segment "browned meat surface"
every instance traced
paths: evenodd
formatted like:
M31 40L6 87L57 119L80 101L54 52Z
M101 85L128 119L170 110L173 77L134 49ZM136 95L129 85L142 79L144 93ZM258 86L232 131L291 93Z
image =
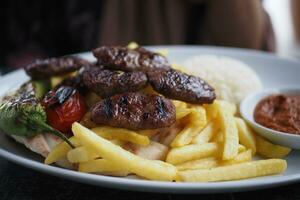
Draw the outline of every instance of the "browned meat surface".
M171 100L164 98L164 97L152 94L132 93L124 93L108 98L104 99L99 102L92 108L91 113L91 117L92 121L98 124L104 124L109 126L132 129L133 130L149 129L153 129L170 126L175 123L176 119L175 108Z
M91 64L89 62L83 59L73 56L67 56L69 57L51 58L47 59L43 59L43 60L39 59L28 65L25 68L26 73L32 78L35 79L41 79L48 78L52 76L62 75L77 70L83 66Z
M200 78L177 71L173 69L165 70L162 69L158 70L154 70L147 72L149 82L156 91L171 99L181 100L186 102L193 103L201 104L206 103L212 103L216 96L213 88Z
M125 47L115 46L112 47L108 46L104 46L93 50L93 54L98 60L98 62L110 68L125 71L141 71L145 72L151 69L158 68L163 68L167 69L170 68L170 65L165 57L157 53L152 52L140 47L132 50Z
M126 72L114 71L103 69L105 70L95 67L91 67L83 72L83 81L87 88L94 92L103 98L122 93L127 92L132 92L137 91L141 89L147 85L147 76L142 72Z

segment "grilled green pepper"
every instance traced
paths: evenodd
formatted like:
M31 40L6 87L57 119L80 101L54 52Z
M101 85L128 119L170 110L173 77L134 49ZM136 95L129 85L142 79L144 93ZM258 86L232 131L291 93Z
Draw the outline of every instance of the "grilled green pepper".
M24 137L33 136L45 132L51 133L59 137L68 143L72 147L74 147L67 138L61 133L50 126L46 122L46 114L36 95L34 84L30 81L21 86L19 89L12 93L5 96L0 103L0 129L6 133L11 135L26 136Z

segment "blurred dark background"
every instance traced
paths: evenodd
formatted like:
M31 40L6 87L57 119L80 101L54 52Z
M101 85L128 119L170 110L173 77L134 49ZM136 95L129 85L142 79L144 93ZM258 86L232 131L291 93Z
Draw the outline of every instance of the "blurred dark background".
M272 20L265 8L272 13L276 13L271 5L270 1L278 4L279 0L248 0L244 1L238 0L143 0L88 0L84 1L76 0L53 1L47 0L43 1L33 0L11 0L0 2L0 70L4 68L13 69L23 66L37 58L57 56L91 50L100 45L125 45L131 41L135 41L142 45L171 44L196 44L228 46L256 49L267 51L276 51L276 42Z

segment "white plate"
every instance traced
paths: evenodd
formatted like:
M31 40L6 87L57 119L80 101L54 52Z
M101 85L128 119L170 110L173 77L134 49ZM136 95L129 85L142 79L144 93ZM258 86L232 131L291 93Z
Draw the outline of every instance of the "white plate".
M300 181L300 151L294 151L286 158L288 163L288 169L283 175L279 175L249 179L245 180L213 183L181 183L165 182L142 180L138 180L127 178L119 178L89 174L81 173L52 166L44 165L41 157L28 150L21 145L4 135L0 133L0 155L18 164L43 172L57 176L85 183L107 187L131 190L154 192L179 193L205 193L234 192L267 188L290 183ZM169 50L169 59L173 62L181 62L191 56L202 54L211 54L228 56L242 60L252 67L259 75L263 83L265 88L274 88L286 85L300 85L300 81L299 77L300 71L300 62L281 59L271 54L264 53L257 51L244 50L240 49L193 46L161 46L156 48L165 48ZM18 70L5 76L0 79L0 95L10 88L25 81L27 78L23 71ZM83 56L87 58L92 58L91 54L85 53Z

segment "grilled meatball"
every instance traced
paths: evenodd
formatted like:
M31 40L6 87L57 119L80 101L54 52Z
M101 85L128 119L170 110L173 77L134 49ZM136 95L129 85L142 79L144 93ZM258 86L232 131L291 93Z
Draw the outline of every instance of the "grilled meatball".
M156 68L162 68L169 69L170 65L165 57L157 53L152 52L140 47L135 49L129 49L125 47L115 46L116 47L104 46L93 50L93 54L98 60L98 62L104 65L109 68L114 69L125 71L141 71L145 72L151 69Z
M91 112L91 117L92 121L98 124L102 124L111 126L116 127L125 128L134 130L147 129L153 129L171 126L176 120L175 107L172 102L172 101L161 96L156 95L152 94L132 93L124 93L108 98L104 99L97 103L93 108Z
M177 71L173 69L167 70L152 70L147 73L149 82L156 91L171 99L181 100L186 102L193 103L201 104L206 103L212 103L216 96L213 88L200 78Z
M41 79L48 78L52 76L62 75L70 72L75 71L85 65L91 64L87 61L78 57L72 56L67 56L69 57L51 58L47 59L43 59L43 60L39 59L28 65L25 68L26 73L32 78L35 79Z
M122 93L127 92L132 92L137 91L141 89L147 85L147 76L142 72L127 72L113 71L104 69L104 70L95 67L91 67L83 72L83 82L89 89L97 94L103 98Z

